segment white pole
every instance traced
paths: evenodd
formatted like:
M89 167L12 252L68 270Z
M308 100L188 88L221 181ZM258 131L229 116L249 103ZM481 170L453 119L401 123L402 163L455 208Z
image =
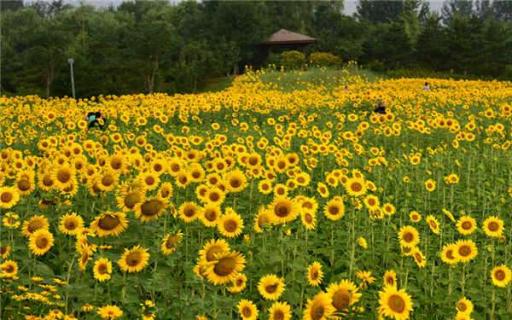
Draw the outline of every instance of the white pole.
M72 95L74 99L75 97L75 88L73 67L74 59L69 57L68 62L70 65L70 73L71 79L72 91Z

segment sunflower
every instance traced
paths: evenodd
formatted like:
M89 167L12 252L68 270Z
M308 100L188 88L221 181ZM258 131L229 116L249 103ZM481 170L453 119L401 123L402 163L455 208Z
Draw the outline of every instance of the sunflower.
M327 290L327 293L330 299L333 308L336 313L346 312L349 308L360 300L361 295L358 291L358 287L351 281L346 279L339 282L330 284Z
M214 204L220 206L223 202L225 198L225 194L223 191L216 187L212 187L207 190L207 191L204 197L206 203L210 204Z
M34 191L35 187L35 174L31 171L23 171L19 173L18 172L16 179L16 187L20 195L27 195Z
M271 300L274 301L278 299L282 294L285 289L285 284L284 279L277 276L273 274L262 276L258 284L258 291L263 298L267 300Z
M149 261L150 254L148 253L148 249L142 248L139 244L129 249L125 248L124 252L121 257L117 262L120 268L124 272L132 273L135 272L139 272L144 269L147 265Z
M261 180L258 184L258 191L261 193L266 195L271 193L273 189L272 182L271 180L265 179L263 180Z
M243 173L243 172L237 169L229 172L224 175L223 179L229 192L233 193L242 191L246 187L247 183L247 179Z
M345 206L341 197L336 197L327 202L327 203L324 210L324 213L327 219L334 221L340 220L344 215L345 213Z
M230 288L229 286L227 290L231 293L239 293L243 291L246 287L247 283L247 276L241 273L240 273L232 280Z
M16 261L12 260L7 260L0 264L0 269L1 273L0 274L0 278L11 279L18 279L17 275L18 271L18 265Z
M379 315L395 319L396 320L404 320L409 319L410 314L413 308L412 300L409 294L403 289L399 290L392 286L385 286L381 292L379 292Z
M117 206L124 212L134 210L136 205L143 202L145 199L145 192L144 188L121 191L116 198ZM122 188L121 190L123 190L123 186ZM127 188L129 187L124 187Z
M318 286L321 284L322 280L324 274L323 273L321 264L319 262L315 261L310 265L308 266L307 273L307 277L306 277L309 284L314 287Z
M362 281L361 286L364 287L369 284L370 284L374 283L376 279L373 276L371 271L366 271L360 270L356 272L356 277Z
M217 224L217 228L220 234L225 237L232 238L236 237L241 234L244 227L244 222L241 216L230 208L226 208L226 213L222 215L219 219Z
M393 270L387 270L384 275L383 277L383 281L385 286L392 286L397 287L397 275L395 271Z
M0 187L0 209L7 209L11 208L17 204L20 198L20 195L17 189L13 187Z
M46 254L50 250L54 243L54 238L52 234L46 229L39 229L30 235L29 240L29 247L31 252L35 255L40 256Z
M306 229L307 230L314 230L316 227L316 215L312 212L303 210L302 212L301 210L301 221L302 223Z
M400 229L400 230L398 234L399 241L401 246L404 247L412 248L418 245L420 241L420 238L419 233L415 227L411 226L405 226Z
M95 261L93 269L94 278L99 281L102 282L109 280L111 278L112 270L112 265L111 261L106 258L100 258Z
M463 297L457 301L456 306L457 312L469 315L473 312L474 306L472 302L468 299L465 297Z
M475 219L469 216L466 215L459 218L456 224L457 230L460 234L465 235L469 235L473 233L476 229L477 228L477 224Z
M412 211L409 213L409 217L412 222L416 223L420 222L422 218L421 214L417 211Z
M292 314L291 310L291 306L286 302L274 302L270 307L268 311L269 315L269 320L291 320Z
M52 172L52 179L55 185L58 189L62 190L69 186L71 184L76 180L75 174L76 174L74 168L67 164L63 164L63 165L56 167Z
M161 250L164 255L169 255L175 252L178 245L180 244L183 237L183 232L179 231L174 234L168 234L162 239L161 246L160 245Z
M240 315L243 320L256 320L258 316L258 310L255 304L251 301L246 299L242 299L237 305L238 311Z
M458 259L458 261L465 263L470 261L476 257L478 253L478 249L476 245L473 240L460 240L455 243L456 247L454 252L454 256Z
M45 216L41 215L36 215L25 221L24 222L22 226L22 234L26 237L28 237L36 231L40 229L47 229L49 228L49 224L48 220Z
M99 308L98 307L97 314L104 320L112 320L117 319L123 316L123 311L118 307L114 305L106 305Z
M380 202L378 197L374 195L370 194L365 197L363 202L364 202L365 207L371 210L378 208L380 206Z
M168 182L165 182L160 185L160 186L157 197L161 200L164 201L168 200L172 197L173 193L173 187L172 183Z
M61 233L68 235L77 235L79 231L83 228L84 224L84 222L81 216L76 214L77 213L72 213L64 215L60 218L60 219L58 228Z
M512 272L508 266L504 265L500 265L495 267L491 270L491 278L493 285L503 288L507 286L510 282L512 278Z
M145 189L149 191L157 189L160 183L160 179L159 175L153 172L143 172L136 178L144 185Z
M214 260L208 263L206 269L206 278L212 283L216 285L220 285L224 284L229 283L235 279L237 275L243 271L245 267L245 258L241 253L237 252L222 252L214 255Z
M113 236L117 236L126 230L128 225L128 221L124 212L106 212L96 217L91 224L90 227L94 232L94 233L100 237Z
M299 211L298 204L290 199L286 197L278 196L274 200L270 205L272 216L272 220L274 224L281 224L293 221L299 215Z
M437 219L433 216L432 215L428 215L425 220L427 223L431 231L435 234L440 234L440 225Z
M104 192L109 192L113 190L116 186L119 180L118 175L114 170L110 169L105 169L98 175L97 176L97 180L96 184L99 189Z
M485 234L489 237L495 238L499 238L502 237L504 229L504 221L499 218L495 216L492 216L487 218L483 221L482 228Z
M311 299L308 299L305 311L304 310L303 320L326 320L331 318L333 314L336 310L332 305L330 296L326 293L320 292Z
M425 267L427 262L425 257L421 250L416 247L415 246L412 250L411 255L415 261L418 267L422 268Z
M154 220L161 216L164 212L167 206L165 201L161 200L158 198L154 198L152 199L147 199L141 203L137 203L134 208L135 216L143 222L146 222Z
M192 202L185 202L179 207L178 211L179 217L186 223L190 223L194 221L199 218L199 215L201 211L200 208L196 203Z
M212 239L207 242L199 252L199 256L200 260L205 262L206 263L214 261L217 254L221 254L229 252L230 250L229 244L226 241L222 239L217 240L213 239Z
M270 211L266 208L262 206L260 206L258 210L258 212L254 219L254 228L253 226L254 231L258 233L262 233L265 227L271 225L272 219L272 215Z
M2 259L6 259L10 254L12 249L10 245L0 245L0 256Z
M427 179L424 183L425 187L427 191L432 192L436 189L436 182L432 179Z
M363 178L351 177L353 178L348 178L344 184L345 189L347 193L351 196L356 197L362 196L362 195L366 194L367 188L367 186Z
M221 209L218 205L214 204L208 204L203 208L202 208L200 213L199 218L203 224L204 225L208 227L215 227L217 226L217 222L218 220L222 214Z
M317 185L317 189L316 189L319 194L322 198L327 198L329 195L330 194L329 189L324 183L320 182Z
M19 215L13 212L7 212L2 218L2 225L9 229L16 229L20 226Z
M440 254L441 255L441 259L445 264L453 265L460 261L459 260L456 255L455 253L458 247L454 244L448 244L444 246L443 247Z

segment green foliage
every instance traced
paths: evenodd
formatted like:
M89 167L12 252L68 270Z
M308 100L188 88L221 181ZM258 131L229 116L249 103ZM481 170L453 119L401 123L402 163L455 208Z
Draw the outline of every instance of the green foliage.
M320 67L325 66L340 66L342 62L340 57L337 56L331 53L325 52L314 52L309 55L309 63L312 65Z
M306 59L304 53L294 50L289 50L291 51L286 51L281 53L280 58L280 64L287 69L299 69L303 67Z

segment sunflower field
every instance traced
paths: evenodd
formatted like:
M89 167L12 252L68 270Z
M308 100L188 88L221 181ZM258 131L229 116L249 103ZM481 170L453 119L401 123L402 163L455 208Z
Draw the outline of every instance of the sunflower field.
M419 79L392 79L370 82L359 76L346 76L343 83L298 83L296 90L282 88L279 82L262 81L265 72L253 71L237 77L231 87L219 92L168 96L164 94L42 99L36 96L0 97L0 249L1 319L266 319L278 320L301 319L510 319L512 315L512 82ZM107 117L105 128L87 128L86 113L99 110ZM378 101L386 103L386 114L372 112ZM423 90L424 81L430 82L431 90Z

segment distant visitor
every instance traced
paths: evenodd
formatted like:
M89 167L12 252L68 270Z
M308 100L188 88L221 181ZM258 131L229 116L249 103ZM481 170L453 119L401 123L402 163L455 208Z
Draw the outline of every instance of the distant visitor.
M384 114L386 114L386 109L385 105L383 101L379 101L377 104L375 109L374 110L375 113Z
M424 87L423 85L423 90L426 91L430 91L430 86L428 82L425 82Z
M102 131L105 127L106 122L106 118L104 116L101 112L102 111L99 111L95 112L91 112L87 113L86 119L88 123L88 129L95 127L99 127Z

